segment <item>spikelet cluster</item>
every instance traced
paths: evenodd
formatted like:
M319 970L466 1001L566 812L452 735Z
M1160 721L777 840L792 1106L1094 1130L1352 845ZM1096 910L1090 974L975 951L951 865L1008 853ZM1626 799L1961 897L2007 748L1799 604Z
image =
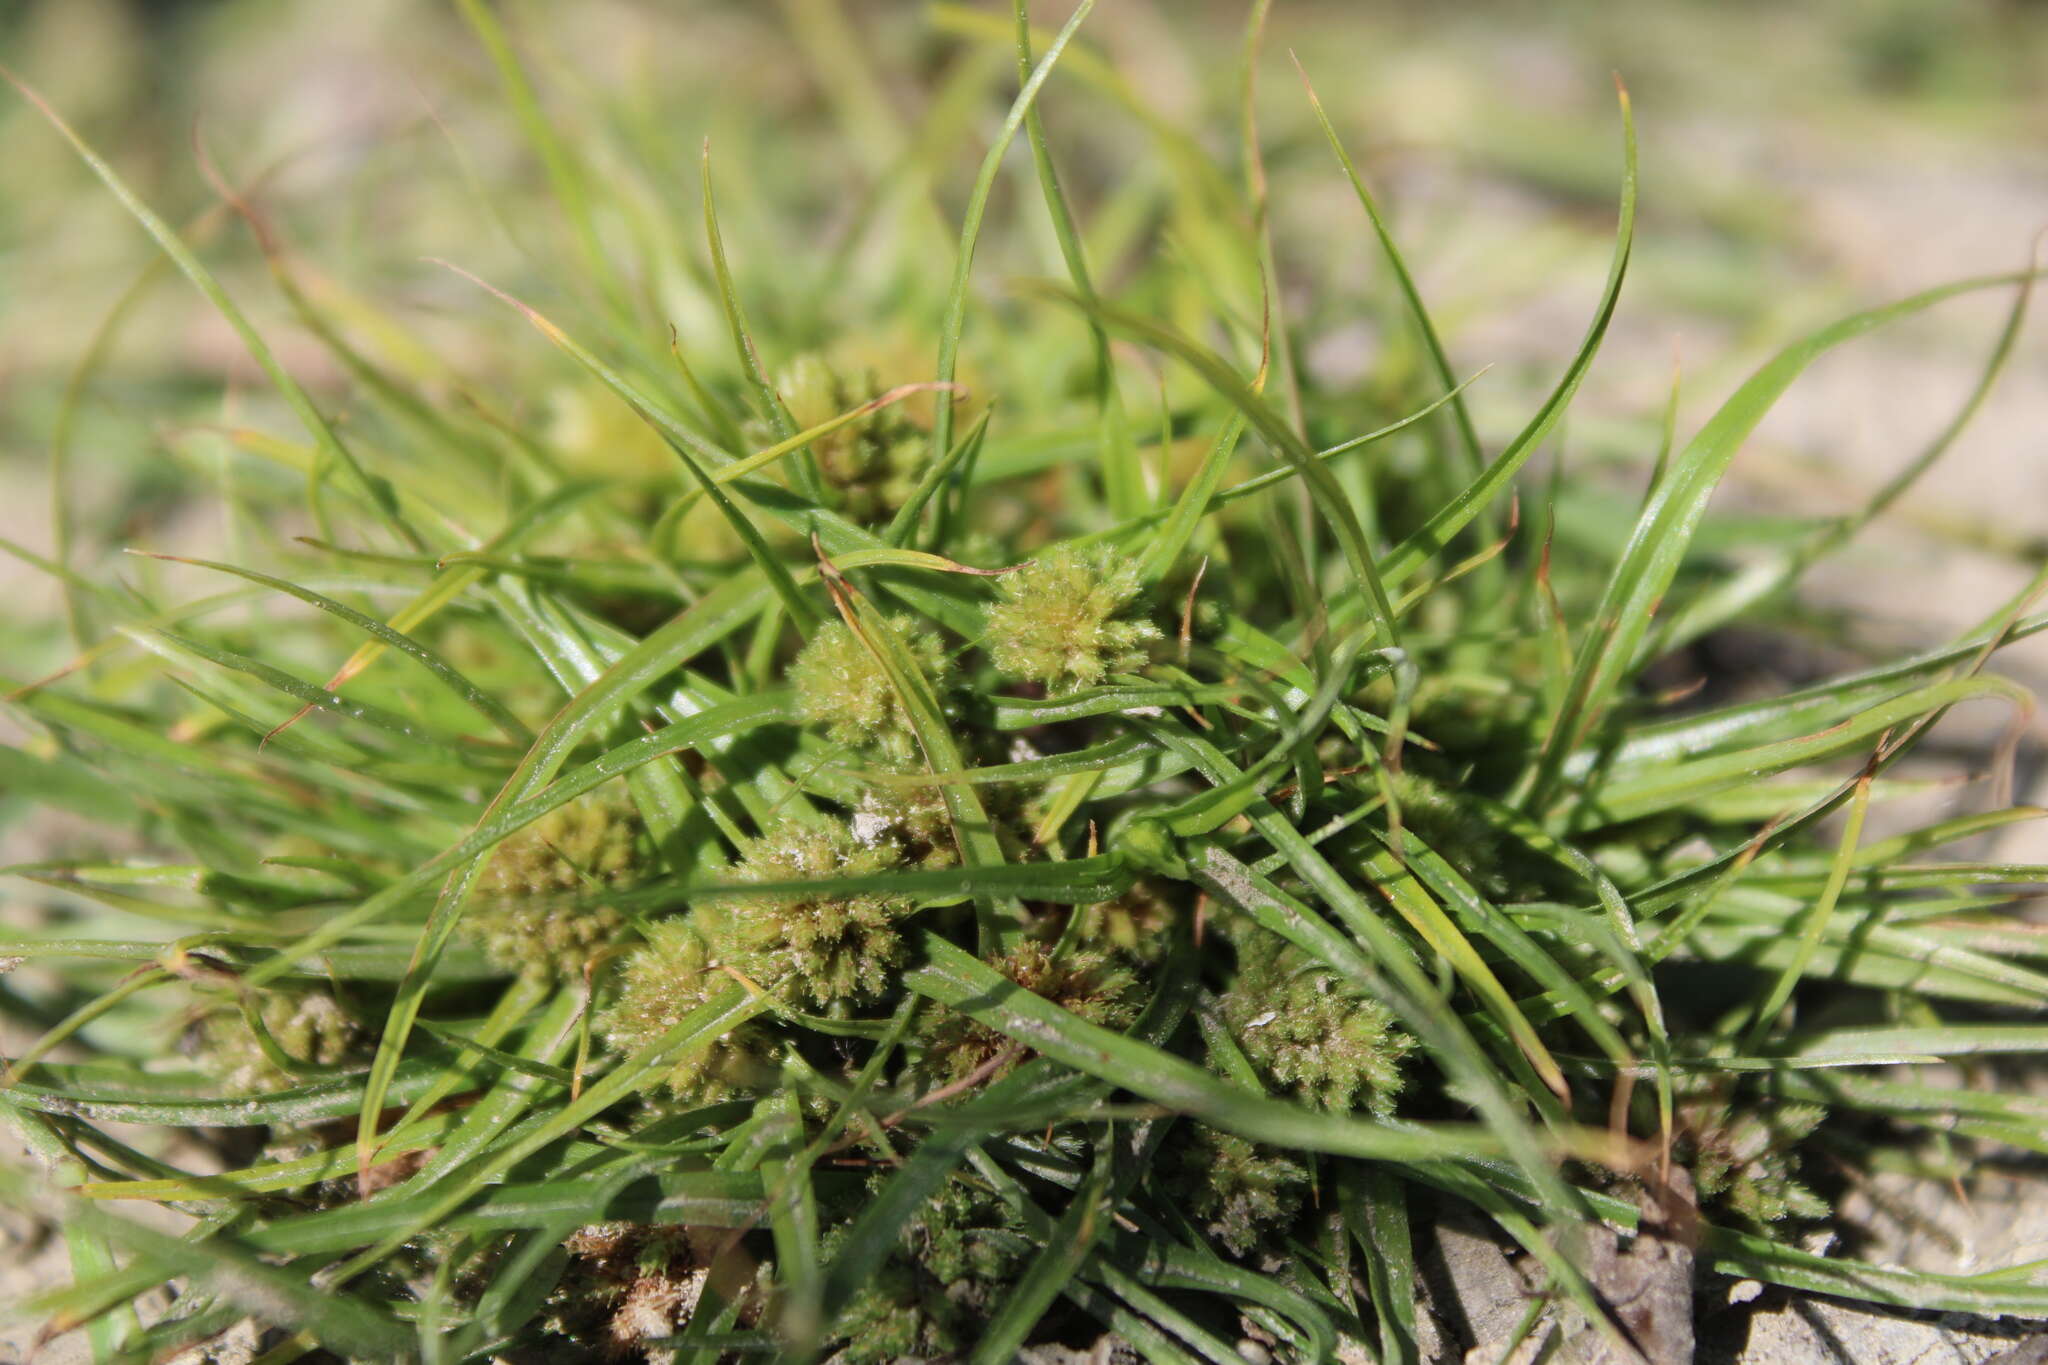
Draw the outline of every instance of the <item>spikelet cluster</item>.
M1252 1249L1264 1232L1289 1222L1301 1211L1312 1182L1307 1166L1279 1150L1201 1125L1189 1125L1176 1135L1167 1157L1175 1188L1184 1200L1187 1212L1233 1254L1242 1255Z
M803 720L821 727L834 742L869 751L900 765L912 761L918 753L915 735L894 686L869 647L843 622L834 621L821 626L791 664L789 675ZM906 616L892 622L893 629L926 678L942 687L948 664L938 637Z
M309 1066L332 1066L349 1059L364 1036L358 1023L329 992L282 990L264 992L255 1010L271 1040L287 1058ZM196 1028L196 1060L234 1093L248 1094L288 1088L305 1080L279 1067L261 1045L239 1005L222 1002L201 1015Z
M1144 619L1128 619L1143 589L1136 566L1106 547L1090 552L1062 545L997 580L1003 599L986 610L987 648L997 670L1009 678L1040 684L1054 694L1095 685L1112 673L1134 670L1145 662L1144 647L1161 633Z
M881 1365L896 1361L964 1359L977 1343L982 1326L1020 1274L1033 1249L1014 1216L992 1192L956 1178L945 1185L906 1221L897 1243L837 1321L833 1359L851 1365ZM828 1238L828 1253L840 1238Z
M627 923L622 913L602 898L608 889L625 887L638 879L644 862L641 820L630 803L620 798L584 797L560 807L508 838L498 849L479 881L463 924L495 964L508 970L546 975L575 975L616 940Z
M1231 938L1238 954L1237 975L1221 999L1222 1016L1241 1049L1268 1083L1335 1112L1366 1109L1377 1114L1389 1114L1402 1083L1400 1068L1413 1040L1395 1028L1386 1008L1278 936L1242 919L1231 923Z
M686 921L671 919L651 925L644 943L627 955L618 973L615 999L599 1020L606 1042L613 1051L627 1055L657 1041L709 997L731 983L731 978L715 970L704 937ZM756 1024L748 1023L677 1057L662 1082L679 1099L708 1102L729 1098L775 1081L776 1069L762 1054L764 1036Z
M736 881L761 884L758 893L719 899L701 906L695 918L714 957L765 989L803 1008L862 1002L880 995L892 982L907 954L898 926L911 907L903 898L874 893L807 889L778 891L777 884L831 878L849 878L889 871L902 863L902 850L891 840L863 843L844 823L791 820L783 821L758 840L733 872Z
M1026 940L990 964L1007 979L1085 1020L1117 1030L1135 1021L1142 1004L1142 992L1138 978L1117 955L1087 947L1056 954L1050 946L1035 940ZM1011 1045L1008 1036L950 1009L937 1012L927 1029L920 1070L940 1081L958 1080L974 1073Z
M1154 963L1164 954L1171 940L1171 931L1177 915L1176 909L1153 882L1142 880L1114 899L1077 909L1081 941L1125 956L1142 963Z
M855 523L868 524L885 519L912 497L928 452L929 435L896 405L871 412L810 443L819 473L835 500L836 509ZM885 392L871 373L860 385L848 381L822 355L807 353L793 360L775 384L798 430L807 430L875 399Z
M1831 1205L1797 1178L1801 1163L1796 1148L1826 1118L1826 1110L1816 1105L1768 1104L1737 1110L1724 1098L1703 1095L1681 1099L1678 1108L1679 1131L1675 1151L1690 1168L1702 1204L1719 1204L1753 1224L1763 1225L1791 1218L1815 1218L1827 1216Z

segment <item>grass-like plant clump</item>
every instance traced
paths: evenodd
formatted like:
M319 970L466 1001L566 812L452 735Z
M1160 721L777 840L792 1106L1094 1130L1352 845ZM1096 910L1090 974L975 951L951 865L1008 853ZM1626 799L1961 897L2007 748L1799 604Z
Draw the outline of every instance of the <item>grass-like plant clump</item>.
M918 161L958 142L942 123L802 260L721 233L711 154L689 213L668 166L635 173L636 128L554 120L488 6L462 3L548 178L536 271L519 296L436 274L472 328L532 324L510 372L461 374L409 335L403 308L315 287L261 204L232 193L291 308L347 381L316 398L281 364L198 254L49 109L44 114L245 341L283 402L230 434L240 554L100 576L24 548L69 594L73 662L50 676L0 678L22 738L5 769L18 792L89 818L91 854L10 869L48 896L0 952L56 972L54 994L0 998L42 1033L7 1069L0 1106L34 1159L0 1168L7 1196L61 1224L76 1276L28 1307L108 1360L154 1360L251 1317L275 1332L263 1360L1010 1359L1029 1345L1119 1338L1147 1360L1418 1360L1417 1250L1446 1210L1476 1212L1528 1253L1547 1322L1671 1358L1689 1329L1618 1317L1592 1241L1668 1242L1683 1292L1711 1273L1903 1307L2048 1318L2048 1290L2022 1273L1938 1276L1833 1255L1837 1197L1874 1154L1943 1134L1947 1180L1977 1142L2040 1149L2041 1100L1925 1065L2048 1047L2046 950L2009 912L2042 869L1943 860L1942 849L2035 812L1993 807L1866 839L1866 812L1923 786L1893 771L1951 706L2025 699L1985 667L1999 645L2048 626L2018 598L1951 643L1750 701L1703 703L1652 670L1729 625L1770 621L1803 570L1879 509L1754 540L1739 572L1696 544L1717 481L1777 396L1829 347L1968 290L2006 286L2019 298L1970 407L2001 368L2025 304L2025 274L1947 285L1798 339L1739 387L1690 441L1643 449L1633 529L1606 540L1558 533L1571 476L1532 479L1615 315L1635 229L1635 139L1623 97L1613 264L1577 347L1514 431L1482 439L1452 355L1334 127L1321 124L1388 288L1357 303L1396 344L1360 387L1306 374L1276 268L1253 120L1229 167L1134 97L1073 35L958 21L1018 82L963 197L933 194ZM1145 203L1068 194L1055 118L1066 81L1127 117L1169 173ZM997 294L973 263L983 236L1060 273ZM928 219L941 201L961 215L949 263ZM187 1214L182 1232L126 1216L135 1200ZM582 416L548 423L521 400L537 391Z

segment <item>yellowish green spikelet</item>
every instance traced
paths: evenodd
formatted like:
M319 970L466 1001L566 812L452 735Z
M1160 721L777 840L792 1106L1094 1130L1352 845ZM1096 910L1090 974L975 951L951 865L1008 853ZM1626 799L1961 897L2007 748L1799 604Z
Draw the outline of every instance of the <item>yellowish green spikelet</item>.
M820 474L836 496L837 509L850 520L864 524L886 518L907 501L916 488L929 441L928 434L907 416L902 406L890 406L864 416L811 443ZM849 382L823 357L809 352L791 362L776 385L798 429L810 429L879 396L884 391L871 374L861 386Z
M1801 1163L1796 1147L1825 1119L1826 1111L1818 1105L1751 1103L1754 1107L1738 1109L1726 1096L1705 1091L1680 1098L1676 1155L1690 1166L1702 1205L1718 1204L1759 1226L1790 1218L1819 1218L1829 1214L1829 1204L1797 1178Z
M332 1066L347 1059L363 1036L358 1024L330 993L315 991L265 991L255 1009L268 1035L286 1057L309 1066ZM228 1090L245 1094L286 1088L303 1083L305 1078L281 1069L261 1046L240 1006L229 1000L209 1009L200 1019L195 1033L198 1064L219 1077Z
M480 880L463 923L494 963L508 970L574 976L615 941L627 923L621 911L601 899L604 890L638 881L644 861L641 821L630 803L618 799L584 798L560 807L503 842Z
M1251 1251L1263 1232L1292 1220L1301 1211L1312 1182L1308 1167L1284 1151L1200 1125L1189 1125L1176 1135L1166 1163L1188 1213L1235 1256Z
M1115 899L1075 909L1081 920L1078 930L1084 943L1102 945L1145 963L1153 963L1168 950L1177 910L1153 882L1139 881Z
M1042 684L1052 693L1096 685L1111 673L1133 671L1145 662L1144 646L1161 633L1144 619L1126 619L1143 590L1136 566L1105 546L1089 552L1062 546L996 580L1003 599L986 610L987 648L995 667L1007 677Z
M950 865L956 858L957 845L952 835L951 817L940 787L934 784L897 784L880 779L864 782L851 821L851 830L859 842L870 845L890 839L902 846L907 861L926 867ZM920 762L909 760L888 765L884 771L919 776L926 772Z
M896 761L907 762L917 754L915 735L889 677L866 644L843 622L833 621L820 628L790 666L790 680L796 692L800 714L808 722L821 726L833 741L853 747L868 748ZM928 680L941 685L948 669L943 646L936 635L907 616L895 619L892 628Z
M897 925L911 907L904 899L870 892L776 891L773 884L836 877L858 877L887 871L902 864L901 848L889 838L863 844L843 823L788 820L774 827L758 841L734 871L735 880L763 884L761 893L707 902L696 916L714 957L778 996L809 1007L872 999L888 988L907 953Z
M1231 925L1231 936L1239 957L1236 976L1221 1000L1223 1017L1240 1048L1268 1082L1333 1111L1364 1109L1380 1114L1390 1113L1402 1083L1400 1066L1414 1041L1394 1028L1390 1011L1279 937L1245 920Z
M731 978L715 970L704 936L684 920L670 919L651 925L645 942L628 955L619 971L616 997L599 1021L606 1043L617 1053L630 1054L655 1042L715 992L731 983ZM763 1035L757 1025L749 1023L677 1058L662 1082L681 1099L715 1101L772 1084L777 1070L759 1051Z

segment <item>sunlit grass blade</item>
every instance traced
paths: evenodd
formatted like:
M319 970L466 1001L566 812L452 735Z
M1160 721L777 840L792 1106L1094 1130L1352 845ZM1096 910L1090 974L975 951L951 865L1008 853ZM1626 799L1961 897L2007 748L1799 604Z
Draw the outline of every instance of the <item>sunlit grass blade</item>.
M207 560L168 555L154 555L150 557L191 564L240 577L280 591L319 608L417 661L512 740L524 744L533 738L528 728L485 691L466 678L434 650L414 638L344 604L302 586L257 571Z
M705 230L718 294L739 363L762 411L768 417L778 437L787 442L797 435L795 422L785 402L771 383L761 361L729 266L718 218L711 169L710 140L705 139L699 160ZM820 500L822 487L814 455L809 450L810 441L797 441L793 447L801 452L796 464L798 488L813 501Z
M1372 193L1365 184L1329 118L1299 58L1291 51L1289 55L1301 79L1308 99L1321 128L1371 226L1409 314L1442 384L1454 394L1449 403L1466 465L1464 472L1467 478L1477 477L1485 463L1482 446L1462 397L1456 396L1457 382L1446 351L1428 309ZM1622 91L1625 118L1628 96Z
M1672 611L1656 627L1641 647L1643 658L1656 657L1723 624L1793 583L1807 568L1840 547L1911 491L1968 429L2004 371L2023 328L2032 292L2040 273L2037 268L2018 279L2013 305L1977 380L1959 409L1941 431L1910 461L1854 511L1840 517L1788 552L1744 569Z
M1648 634L1713 493L1734 456L1774 402L1813 361L1836 345L1959 295L2002 284L2019 284L2027 275L2005 275L1966 280L1928 290L1886 306L1851 315L1786 348L1753 375L1715 414L1674 461L1668 476L1652 496L1607 587L1589 633L1583 641L1564 708L1555 715L1542 757L1531 776L1526 803L1532 809L1546 804L1557 783L1565 756L1581 745L1611 707Z
M1130 433L1107 334L1092 318L1089 329L1099 419L1099 444L1106 501L1113 514L1126 517L1138 514L1145 505L1144 474ZM1080 235L1053 161L1039 103L1035 99L1026 107L1024 127L1060 253L1076 291L1091 298L1095 293ZM1014 0L1019 86L1030 84L1032 74L1032 43L1027 0Z
M950 385L956 378L959 347L964 328L972 265L990 194L1004 157L1043 86L1074 35L1093 8L1095 0L1081 1L1023 84L981 164L970 194L963 220L945 314L939 325L939 344L935 375L937 382ZM952 447L954 418L950 406L939 405L933 427L930 461L937 463Z
M1624 138L1624 164L1614 251L1609 273L1589 327L1558 382L1529 421L1475 480L1434 514L1423 527L1394 547L1381 561L1381 571L1387 583L1399 585L1451 544L1453 537L1507 490L1516 474L1563 417L1589 371L1612 321L1634 243L1637 185L1636 136L1630 100L1622 90L1620 104Z

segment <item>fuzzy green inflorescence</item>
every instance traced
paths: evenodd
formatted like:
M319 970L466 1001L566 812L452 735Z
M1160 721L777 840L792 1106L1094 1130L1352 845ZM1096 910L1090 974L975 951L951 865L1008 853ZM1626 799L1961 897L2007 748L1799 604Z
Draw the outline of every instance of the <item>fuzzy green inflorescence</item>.
M838 510L854 522L865 524L884 519L911 497L926 459L929 436L898 405L871 412L810 443L821 476L834 496ZM863 385L850 384L823 356L807 352L791 362L776 384L798 430L810 429L881 396L884 391L871 374Z
M1824 1217L1831 1206L1797 1178L1802 1163L1796 1149L1825 1119L1827 1110L1815 1104L1766 1104L1738 1110L1727 1100L1704 1095L1682 1100L1678 1108L1680 1129L1675 1147L1677 1156L1690 1167L1701 1202L1723 1206L1753 1225L1767 1225L1781 1220Z
M628 954L619 970L615 998L599 1020L608 1046L624 1056L655 1043L693 1010L732 979L716 970L703 936L687 921L667 920L651 925L645 942ZM754 1024L742 1027L679 1056L662 1078L664 1086L680 1099L708 1101L722 1099L773 1082L777 1070L762 1054L762 1034Z
M1292 1220L1303 1208L1312 1180L1306 1164L1278 1149L1197 1124L1174 1136L1166 1158L1185 1209L1214 1237L1237 1256L1249 1252L1263 1234Z
M996 669L1007 677L1040 684L1055 693L1096 685L1111 673L1135 670L1145 662L1144 646L1161 636L1157 628L1143 619L1127 619L1144 588L1136 566L1105 547L1090 552L1062 545L997 580L1002 599L986 611L986 644Z
M615 942L627 923L623 914L603 898L606 891L638 880L644 866L642 825L633 807L621 798L585 797L557 808L501 844L481 878L462 923L495 964L507 969L549 975L574 975Z
M1221 996L1221 1012L1240 1048L1268 1082L1334 1112L1362 1109L1378 1114L1390 1113L1402 1085L1401 1065L1414 1040L1394 1027L1389 1010L1280 937L1242 919L1229 926L1238 961L1231 987Z
M792 663L789 674L803 720L820 726L837 743L868 749L898 763L909 762L917 753L915 735L887 673L866 643L846 624L836 621L822 625ZM907 615L892 622L892 628L928 680L941 685L947 672L944 650L935 633L919 628Z
M1004 1203L985 1188L958 1178L948 1182L907 1220L898 1241L842 1317L834 1338L841 1348L835 1358L851 1365L878 1365L907 1359L961 1359L977 1343L979 1328L1028 1259L1033 1247Z
M1080 939L1084 943L1119 953L1139 962L1154 963L1167 951L1180 913L1152 881L1140 881L1114 899L1076 909Z
M774 890L779 883L872 875L901 866L902 850L890 839L863 844L843 822L787 820L763 834L734 870L735 881L762 884L762 891L706 902L696 917L713 956L765 989L804 1007L873 999L889 986L908 953L900 933L902 919L913 908L903 898L861 891Z
M349 1058L364 1038L361 1026L328 991L266 991L255 1006L256 1017L278 1051L295 1064L311 1067L331 1067ZM200 1063L237 1094L286 1088L303 1083L305 1075L281 1068L261 1044L241 1006L225 1002L208 1009L198 1021L196 1052Z

